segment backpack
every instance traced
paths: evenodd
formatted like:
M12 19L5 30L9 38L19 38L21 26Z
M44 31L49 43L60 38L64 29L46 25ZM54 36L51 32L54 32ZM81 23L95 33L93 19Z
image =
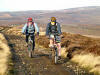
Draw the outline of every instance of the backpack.
M29 23L27 21L27 32L30 33L34 33L35 31L35 26L33 21L30 28L29 26ZM33 24L33 28L32 26Z
M49 29L50 33L58 33L57 24L57 22L55 25L51 25L51 24L50 22Z
M34 26L35 28L34 23L33 21L31 25L33 25L33 28ZM27 21L27 26L29 26L29 23Z

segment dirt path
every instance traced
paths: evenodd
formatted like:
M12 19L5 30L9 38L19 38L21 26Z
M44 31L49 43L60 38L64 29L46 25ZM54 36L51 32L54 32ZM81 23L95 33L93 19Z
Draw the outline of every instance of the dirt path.
M13 55L13 59L12 57L14 64L14 74L12 75L90 75L87 73L82 69L78 69L78 66L72 63L68 62L67 61L69 60L62 59L60 64L56 65L52 63L51 58L50 60L48 53L48 49L47 51L44 49L42 49L38 47L35 48L35 53L34 58L29 58L28 56L27 49L26 45L25 40L22 36L20 36L9 34L5 31L7 30L6 28L3 32L7 39L10 47L11 47L11 51Z

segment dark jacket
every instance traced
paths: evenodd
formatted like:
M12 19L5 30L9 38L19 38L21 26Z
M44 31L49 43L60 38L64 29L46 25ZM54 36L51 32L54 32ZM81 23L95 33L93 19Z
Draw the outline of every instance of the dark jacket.
M59 35L61 35L62 34L60 25L57 21L56 23L57 29L56 33ZM46 35L48 35L52 34L50 31L50 26L51 28L50 24L51 26L51 22L47 24L46 31Z

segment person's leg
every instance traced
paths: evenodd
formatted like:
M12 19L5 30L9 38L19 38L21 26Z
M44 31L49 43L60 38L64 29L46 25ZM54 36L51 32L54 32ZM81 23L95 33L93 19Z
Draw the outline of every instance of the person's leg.
M33 45L32 50L34 50L35 46L35 37L33 33L31 36L32 42L33 40Z
M26 43L28 43L28 41L29 35L27 33L26 38Z
M58 51L58 56L61 57L61 42L60 44L61 40L60 36L56 36L57 47Z
M58 49L58 56L61 56L61 43L57 43Z
M54 44L53 38L50 38L50 43L49 47L53 47L53 42Z
M48 37L50 37L50 42L49 47L53 47L54 45L54 36L53 38L52 34Z

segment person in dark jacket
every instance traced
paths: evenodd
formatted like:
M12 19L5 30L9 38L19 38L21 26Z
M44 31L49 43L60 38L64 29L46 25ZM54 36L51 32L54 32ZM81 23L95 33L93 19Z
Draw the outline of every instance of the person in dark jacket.
M51 17L51 22L48 23L46 29L46 36L50 38L50 42L49 47L53 47L54 45L53 46L54 40L53 42L54 38L55 38L58 46L58 47L59 52L58 50L59 54L58 54L61 59L61 42L60 44L61 40L61 37L60 37L62 33L61 30L60 24L57 22L55 17ZM56 37L54 37L55 35Z

